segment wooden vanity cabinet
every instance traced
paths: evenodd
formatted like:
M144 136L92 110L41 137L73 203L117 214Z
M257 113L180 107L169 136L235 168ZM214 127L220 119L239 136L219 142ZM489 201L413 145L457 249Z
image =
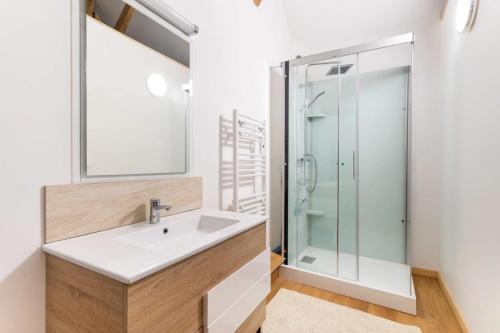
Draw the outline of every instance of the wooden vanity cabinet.
M202 252L129 285L110 278L51 255L47 255L46 270L46 324L48 333L64 333L68 332L95 333L101 332L105 333L118 332L144 333L149 332L188 333L203 332L203 297L205 293L266 249L266 231L265 222L259 225ZM265 319L265 302L257 307L249 318L242 324L237 332L255 332Z

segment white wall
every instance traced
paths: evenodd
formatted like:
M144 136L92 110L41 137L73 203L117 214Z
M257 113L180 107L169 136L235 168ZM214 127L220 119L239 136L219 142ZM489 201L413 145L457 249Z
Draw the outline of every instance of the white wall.
M438 68L438 43L439 19L444 1L428 0L387 0L335 1L313 0L307 2L300 0L286 0L285 7L292 37L309 50L309 54L354 45L409 32L416 32L414 76L413 124L412 203L412 265L430 269L438 269L439 259L439 228L441 200L440 189L440 126L437 121L439 88L435 80L435 73Z
M499 283L500 267L500 227L498 209L500 201L500 156L499 152L500 136L500 52L499 23L500 2L496 0L481 0L474 29L468 33L457 33L454 28L456 0L450 0L441 31L441 55L443 98L442 110L443 138L443 164L442 169L443 203L441 233L441 257L440 270L471 332L486 333L500 332L500 287Z
M35 0L16 1L8 0L2 3L3 7L0 16L2 48L0 66L0 322L0 332L33 333L44 331L44 261L40 249L42 234L41 187L47 184L63 184L71 182L71 123L70 28L71 2L66 0L43 1ZM200 26L200 33L196 38L193 58L194 102L194 174L204 176L204 205L217 208L218 161L217 149L218 114L224 113L228 115L233 107L260 118L266 118L269 108L269 66L288 57L289 38L281 1L264 1L258 9L249 1L222 1L173 0L168 3Z
M237 109L241 112L262 119L267 119L269 110L269 67L290 57L289 50L290 41L284 12L281 1L263 1L259 8L255 7L252 1L241 1L219 0L215 1L171 0L170 4L200 27L200 33L195 37L192 61L194 119L193 130L195 134L193 145L193 174L204 176L204 203L206 207L218 208L218 115L222 114L230 118L232 109Z
M0 332L44 332L45 301L44 260L40 250L42 239L41 189L44 184L71 183L70 131L71 127L70 108L70 2L66 0L47 1L31 0L21 1L10 0L4 1L0 17L2 48L0 59L0 250Z

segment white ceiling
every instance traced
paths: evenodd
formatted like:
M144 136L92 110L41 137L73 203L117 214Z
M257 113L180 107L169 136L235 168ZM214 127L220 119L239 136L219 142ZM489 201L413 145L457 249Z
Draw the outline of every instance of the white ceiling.
M447 0L307 0L283 0L284 5L290 31L292 38L309 52L312 53L354 45L382 38L414 31L438 21Z

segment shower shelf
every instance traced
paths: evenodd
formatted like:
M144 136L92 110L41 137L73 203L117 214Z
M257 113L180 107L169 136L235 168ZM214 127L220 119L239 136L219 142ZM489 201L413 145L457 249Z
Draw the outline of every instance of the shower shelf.
M311 115L306 115L306 118L311 120L314 119L318 118L322 118L326 117L326 114L309 114Z
M307 210L306 213L307 215L318 216L323 216L325 214L323 210Z

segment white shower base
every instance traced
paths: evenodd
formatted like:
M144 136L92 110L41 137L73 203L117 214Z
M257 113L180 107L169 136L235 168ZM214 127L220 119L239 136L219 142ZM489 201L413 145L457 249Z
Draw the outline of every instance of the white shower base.
M408 265L359 256L359 280L355 282L356 258L353 254L340 253L339 269L340 277L337 277L337 252L314 247L308 247L299 255L298 267L292 266L296 263L282 266L279 273L284 278L369 302L412 314L416 314L416 300L411 273L411 269ZM305 256L316 258L313 263L306 263L299 260Z

